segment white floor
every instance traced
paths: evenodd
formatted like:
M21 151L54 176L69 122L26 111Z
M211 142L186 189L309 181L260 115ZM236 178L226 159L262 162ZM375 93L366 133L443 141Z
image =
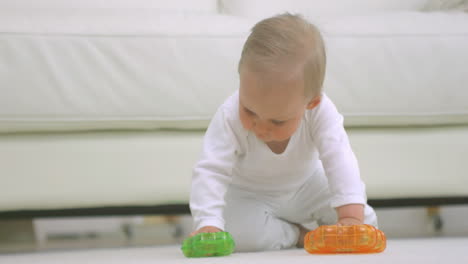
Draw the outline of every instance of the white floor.
M183 256L178 246L168 246L137 248L124 248L58 252L48 252L11 255L0 255L0 263L5 264L80 264L98 264L102 263L125 264L135 263L142 264L153 264L162 263L166 264L203 263L230 264L247 264L251 263L260 264L298 264L321 263L340 264L344 263L351 264L377 264L415 263L434 264L446 263L455 264L468 264L468 238L426 238L424 239L397 239L389 240L387 248L384 252L376 254L318 255L312 255L300 249L253 253L235 253L231 256L212 258L188 259Z

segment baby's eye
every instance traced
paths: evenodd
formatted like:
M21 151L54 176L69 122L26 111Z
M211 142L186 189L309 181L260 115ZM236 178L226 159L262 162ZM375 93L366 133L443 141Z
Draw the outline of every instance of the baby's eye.
M286 121L284 121L272 120L271 122L274 124L279 126L284 124Z
M249 115L255 115L255 113L250 110L246 108L244 108L244 111Z

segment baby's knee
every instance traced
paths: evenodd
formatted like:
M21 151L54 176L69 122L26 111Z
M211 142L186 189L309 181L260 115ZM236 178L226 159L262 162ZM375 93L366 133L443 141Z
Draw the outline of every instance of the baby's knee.
M226 231L232 235L236 245L236 252L246 252L261 251L268 250L268 244L265 240L266 235L268 231L264 225L259 225L257 221L248 216L243 217L235 219L226 219Z
M298 233L297 228L291 224L272 216L267 213L265 217L262 221L250 221L252 222L240 221L226 222L226 231L230 232L233 237L236 244L236 252L245 252L268 251L293 247L297 243Z
M232 231L231 233L233 237L236 244L235 251L238 252L252 252L272 250L271 245L260 232L255 232L251 230L245 230L240 232Z

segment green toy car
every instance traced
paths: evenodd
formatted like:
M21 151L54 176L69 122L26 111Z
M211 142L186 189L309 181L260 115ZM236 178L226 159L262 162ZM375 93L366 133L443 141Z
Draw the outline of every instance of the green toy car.
M235 245L234 241L231 235L227 232L217 232L215 233L201 233L189 238L185 239L182 245L182 250L185 256L191 258L206 257L221 256L225 256L229 255L234 251Z

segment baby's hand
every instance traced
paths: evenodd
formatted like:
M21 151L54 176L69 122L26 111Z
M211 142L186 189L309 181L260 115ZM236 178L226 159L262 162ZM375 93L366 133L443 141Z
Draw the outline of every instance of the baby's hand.
M342 226L356 225L360 225L364 223L360 220L356 218L349 217L339 218L337 225Z
M210 233L221 232L222 230L216 227L212 226L205 226L191 233L190 236L191 237L197 234L202 233Z
M352 225L358 225L363 224L364 218L364 205L360 204L348 204L340 207L336 208L338 216L338 221L337 225L343 225L347 226Z

